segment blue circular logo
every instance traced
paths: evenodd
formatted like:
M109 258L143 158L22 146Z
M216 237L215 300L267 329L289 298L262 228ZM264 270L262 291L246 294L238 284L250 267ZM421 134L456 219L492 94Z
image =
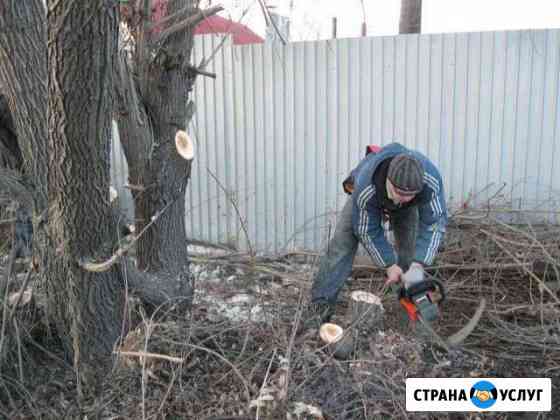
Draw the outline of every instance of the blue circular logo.
M498 392L495 386L491 383L487 381L479 381L472 386L470 392L470 398L472 403L477 407L482 409L486 409L492 406L497 400Z

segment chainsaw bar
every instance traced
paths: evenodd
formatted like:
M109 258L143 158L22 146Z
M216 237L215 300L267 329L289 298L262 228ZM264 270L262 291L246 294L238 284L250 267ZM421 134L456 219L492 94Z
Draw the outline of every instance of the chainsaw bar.
M482 298L476 311L467 323L458 331L445 339L435 332L430 323L425 321L419 313L418 315L418 319L422 324L434 337L438 343L448 350L461 344L474 330L478 324L484 311L486 304L486 300Z

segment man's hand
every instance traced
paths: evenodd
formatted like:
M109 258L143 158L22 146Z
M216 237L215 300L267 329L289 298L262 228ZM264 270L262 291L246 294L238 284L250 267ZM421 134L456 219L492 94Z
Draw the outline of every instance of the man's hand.
M387 279L385 283L385 288L389 287L393 284L397 283L401 280L401 276L403 273L401 267L396 264L393 265L387 268Z
M419 263L413 262L410 266L406 273L402 274L402 280L406 289L413 285L422 282L424 279L424 273L423 266Z

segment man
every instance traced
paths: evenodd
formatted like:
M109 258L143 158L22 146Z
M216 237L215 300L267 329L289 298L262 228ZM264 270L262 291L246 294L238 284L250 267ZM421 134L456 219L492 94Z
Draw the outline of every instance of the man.
M448 219L442 180L439 171L428 158L397 143L392 143L366 156L343 183L344 190L351 195L338 218L336 230L325 254L322 258L312 287L311 302L304 316L305 327L317 327L330 319L333 314L338 294L351 274L352 265L359 243L364 247L375 264L386 269L386 287L394 285L403 280L405 289L427 292L420 284L424 282L423 267L432 263L443 237ZM387 239L393 236L394 245ZM385 232L387 224L391 231Z

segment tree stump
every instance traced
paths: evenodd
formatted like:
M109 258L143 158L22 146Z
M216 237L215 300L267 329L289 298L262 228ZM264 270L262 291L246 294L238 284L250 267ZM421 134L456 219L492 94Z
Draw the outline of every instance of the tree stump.
M355 291L351 293L350 308L351 324L356 332L364 332L370 334L383 329L383 317L384 309L380 298L374 294L363 291Z
M320 326L319 334L321 339L327 346L327 351L338 359L348 359L354 349L354 341L352 335L347 330L346 333L341 326L333 323L325 323Z

